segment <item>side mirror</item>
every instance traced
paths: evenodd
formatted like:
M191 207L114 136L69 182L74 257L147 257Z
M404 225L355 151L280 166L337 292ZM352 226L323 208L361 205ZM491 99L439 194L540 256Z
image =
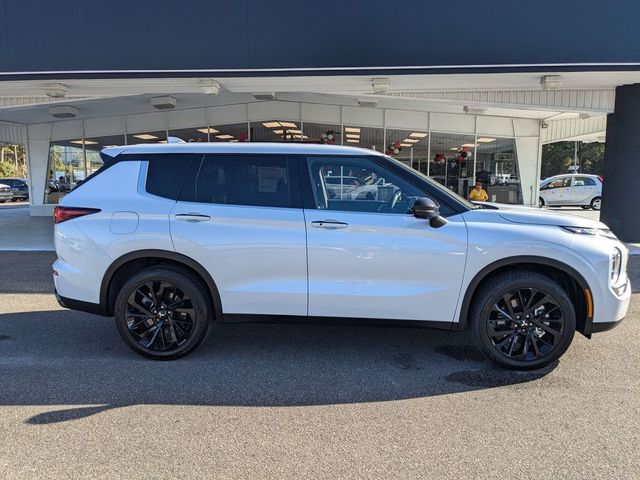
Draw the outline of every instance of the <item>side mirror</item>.
M428 219L431 227L438 228L446 224L447 220L440 216L439 205L431 199L426 197L421 197L416 199L412 209L413 214L417 218Z

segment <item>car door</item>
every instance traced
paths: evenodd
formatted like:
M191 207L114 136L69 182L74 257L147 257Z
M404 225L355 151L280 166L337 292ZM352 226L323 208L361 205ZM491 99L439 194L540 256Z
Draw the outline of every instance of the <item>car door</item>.
M595 180L592 178L584 176L573 176L572 191L572 204L581 205L588 205L593 197L596 193L598 188Z
M192 258L207 269L217 286L224 314L307 315L307 268L305 226L299 191L299 179L296 167L286 156L245 154L239 155L205 155L199 162L193 162L178 201L170 214L171 235L177 252Z
M305 207L304 212L307 231L309 286L309 316L415 320L448 323L452 321L460 292L467 250L467 229L461 215L449 215L447 224L440 228L432 228L426 220L415 218L409 211L416 197L428 196L427 192L372 157L310 156L303 163L307 168L303 182ZM377 184L375 197L359 196L339 199L328 197L324 178L328 172L373 179L384 178L386 182Z

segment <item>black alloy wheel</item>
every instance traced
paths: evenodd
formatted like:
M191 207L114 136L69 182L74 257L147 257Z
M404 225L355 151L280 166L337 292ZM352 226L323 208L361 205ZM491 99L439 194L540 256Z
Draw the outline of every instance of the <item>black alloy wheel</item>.
M526 361L540 359L552 352L554 347L562 337L565 325L563 312L557 301L547 293L535 288L521 288L506 292L496 300L490 312L487 324L488 333L492 344L498 353L510 359Z
M118 329L125 342L138 353L154 359L172 359L185 355L195 348L205 337L207 330L211 309L207 294L200 282L185 272L168 268L155 267L141 272L133 277L121 288L116 301L115 316Z
M574 336L576 323L574 306L566 292L558 283L539 273L526 271L514 271L496 275L488 280L488 284L482 287L475 298L471 311L471 325L475 343L486 356L502 366L514 369L529 370L543 367L558 359L568 348Z

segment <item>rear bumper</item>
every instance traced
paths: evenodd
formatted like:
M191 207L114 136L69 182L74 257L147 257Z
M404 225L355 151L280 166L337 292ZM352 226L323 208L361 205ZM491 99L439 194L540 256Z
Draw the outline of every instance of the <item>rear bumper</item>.
M73 310L77 310L102 316L111 316L109 312L102 305L63 297L58 294L57 290L55 290L54 293L57 301L61 307Z

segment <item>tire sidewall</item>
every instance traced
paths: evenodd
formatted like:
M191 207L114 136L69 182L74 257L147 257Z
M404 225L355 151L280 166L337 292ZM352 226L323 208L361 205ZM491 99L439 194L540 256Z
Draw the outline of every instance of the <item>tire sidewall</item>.
M532 370L542 368L555 361L563 355L570 345L575 334L576 322L575 309L567 294L561 286L552 280L539 274L530 272L523 272L519 279L507 276L498 276L488 280L494 283L484 288L479 297L472 314L472 335L477 346L488 358L502 366L510 369L525 370ZM492 344L487 329L489 314L494 304L500 296L510 290L515 290L521 288L535 288L553 297L562 310L565 321L562 336L559 342L550 353L539 359L527 362L511 359L499 353Z
M212 309L206 295L203 291L202 285L189 275L174 269L166 268L151 268L140 272L127 281L118 292L114 308L114 318L119 333L128 346L141 355L158 360L171 360L186 355L198 346L206 336ZM129 331L126 320L126 306L129 296L135 289L152 280L157 281L165 281L173 284L182 290L190 297L196 314L194 330L187 342L178 348L169 352L162 352L146 349L135 340Z

